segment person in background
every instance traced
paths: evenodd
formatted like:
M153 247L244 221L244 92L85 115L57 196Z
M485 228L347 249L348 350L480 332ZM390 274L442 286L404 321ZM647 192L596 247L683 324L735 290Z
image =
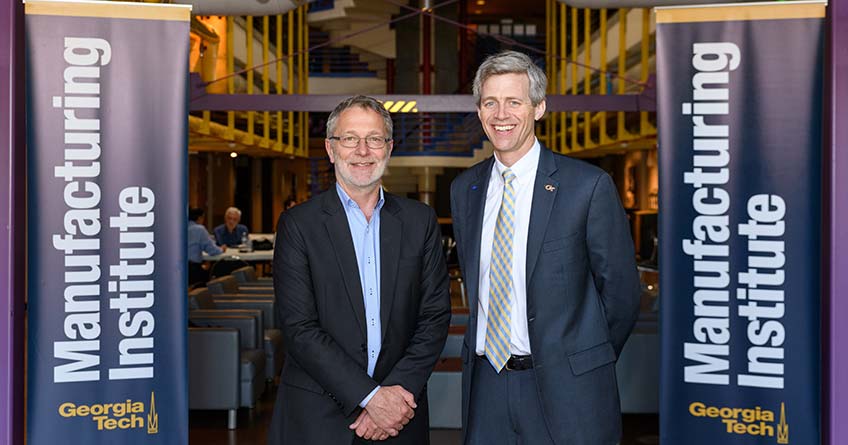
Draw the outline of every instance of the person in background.
M546 74L522 53L508 51L489 57L478 69L472 86L480 121L494 149L494 156L464 171L452 182L451 193L453 226L462 272L468 287L470 314L462 355L462 414L466 445L534 444L613 445L621 440L621 413L614 365L635 323L639 311L640 285L629 226L613 181L604 171L587 163L555 153L541 145L534 133L535 124L545 113Z
M236 247L245 243L248 237L248 230L245 225L239 224L242 212L237 207L229 207L226 211L224 217L225 223L214 228L214 233L216 241L219 246L225 246Z
M290 197L284 202L284 207L283 205L284 211L288 210L297 205L298 203L294 198Z
M216 246L203 224L204 216L204 210L199 208L191 208L189 211L189 218L187 236L188 280L189 288L205 283L208 279L208 273L203 267L203 262L202 253L205 252L210 255L219 255L225 251L227 246L221 247Z

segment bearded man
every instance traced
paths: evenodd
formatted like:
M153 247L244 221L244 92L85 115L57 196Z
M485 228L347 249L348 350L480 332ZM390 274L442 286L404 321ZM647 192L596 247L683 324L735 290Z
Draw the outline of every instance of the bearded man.
M372 97L356 96L339 103L328 119L325 147L335 169L336 187L280 215L274 257L274 281L278 323L283 329L287 351L277 402L269 433L269 444L357 444L380 439L399 444L429 444L426 383L446 341L450 317L449 281L435 212L425 204L385 193L380 183L392 150L392 119L383 106Z

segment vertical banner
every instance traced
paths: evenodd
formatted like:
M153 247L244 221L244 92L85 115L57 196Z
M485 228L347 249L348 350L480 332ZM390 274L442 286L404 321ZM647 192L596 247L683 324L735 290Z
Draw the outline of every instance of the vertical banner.
M19 0L0 0L0 445L13 445L23 443L23 417L24 299L25 265L24 261L26 224L25 219L25 138L23 50L23 6Z
M660 142L661 336L661 442L672 444L820 444L820 343L822 188L822 77L825 4L821 2L787 2L657 9L657 58Z
M845 350L848 343L848 266L848 44L848 2L835 0L829 7L829 53L830 57L828 78L829 92L828 122L829 128L829 191L830 208L828 214L830 218L829 222L829 305L828 309L830 337L828 343L829 369L826 395L829 409L825 444L836 445L848 443L848 364L848 355Z
M28 283L29 313L27 443L32 445L75 444L188 444L186 353L186 236L187 72L190 7L110 2L45 2L28 0L25 6L26 19L28 162Z

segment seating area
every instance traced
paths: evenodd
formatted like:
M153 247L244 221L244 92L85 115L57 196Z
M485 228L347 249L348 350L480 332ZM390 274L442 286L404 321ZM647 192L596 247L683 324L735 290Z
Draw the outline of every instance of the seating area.
M228 429L236 429L237 408L254 409L259 398L269 385L274 385L281 371L285 352L282 334L275 321L275 305L273 289L270 285L264 286L241 285L235 276L251 276L253 281L257 281L250 266L235 270L232 274L209 281L206 287L199 287L188 291L189 325L189 404L190 410L228 410Z
M228 429L236 429L237 408L248 408L251 412L266 389L275 390L286 353L282 333L277 322L272 277L258 277L253 266L245 266L232 270L230 274L207 281L206 286L188 291L189 311L190 410L228 410ZM462 347L470 316L464 284L457 264L449 264L452 312L448 338L427 385L430 428L452 430L461 428L461 395ZM658 411L658 350L656 293L643 289L642 313L633 334L627 343L616 366L623 413L652 415ZM454 246L453 239L445 237L443 245L449 260ZM644 382L656 382L648 386Z

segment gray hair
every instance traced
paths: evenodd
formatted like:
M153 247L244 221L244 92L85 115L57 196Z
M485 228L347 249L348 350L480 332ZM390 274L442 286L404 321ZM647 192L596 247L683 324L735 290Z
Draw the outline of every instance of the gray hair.
M390 114L381 103L372 97L361 95L357 95L344 100L336 106L329 116L326 125L326 138L330 138L335 131L338 119L342 112L350 108L357 106L367 110L371 110L379 114L384 121L385 137L391 139L393 135L393 122Z
M491 76L511 73L528 75L529 81L529 96L533 106L537 106L545 99L547 83L546 75L527 55L514 51L503 51L503 52L490 56L481 64L476 73L472 87L475 104L479 107L481 99L480 95L483 83Z
M242 214L241 210L235 207L230 207L228 208L227 208L224 214L225 216L230 213L236 213L239 217L240 218Z

